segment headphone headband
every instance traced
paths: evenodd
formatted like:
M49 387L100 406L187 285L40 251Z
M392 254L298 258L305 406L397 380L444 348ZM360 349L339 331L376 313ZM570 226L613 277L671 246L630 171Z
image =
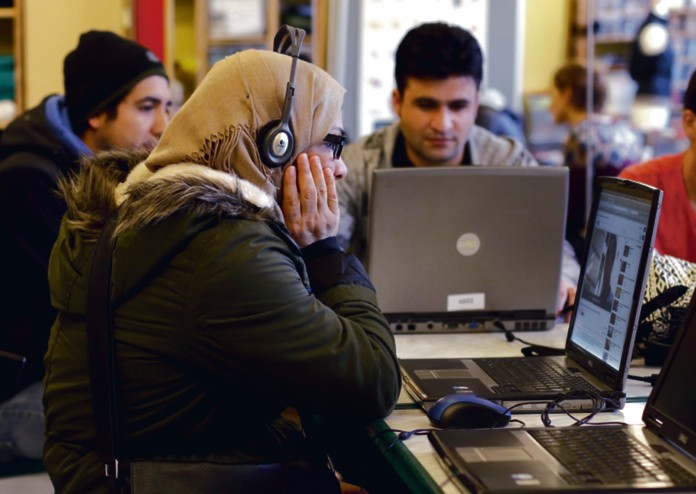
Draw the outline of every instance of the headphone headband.
M292 100L295 90L295 79L296 69L302 43L306 33L304 30L287 25L283 25L274 37L274 52L288 55L292 57L292 61L290 77L286 88L286 92L282 114L280 121L281 125L288 123L292 106Z
M302 29L287 25L283 25L276 34L274 38L273 49L275 52L291 56L295 59L299 57L301 45L306 34L306 32Z
M285 54L292 57L291 71L287 86L280 120L269 122L259 133L258 139L261 158L266 166L273 168L281 166L289 161L294 150L294 137L290 129L289 123L295 89L295 75L302 42L306 34L304 30L284 24L274 36L274 51L281 54Z

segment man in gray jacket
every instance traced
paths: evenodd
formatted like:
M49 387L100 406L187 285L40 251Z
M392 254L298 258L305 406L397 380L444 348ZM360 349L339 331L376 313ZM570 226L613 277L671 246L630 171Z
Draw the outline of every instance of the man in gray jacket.
M495 165L500 166L539 166L533 156L516 140L495 135L475 124L479 101L479 91L483 73L483 56L477 40L465 29L443 23L426 23L411 29L401 41L396 51L395 62L396 89L392 92L392 102L398 121L347 146L343 154L349 173L338 185L341 214L338 237L342 246L365 260L367 249L367 213L372 172L376 168L423 166ZM563 279L567 287L576 285L579 269L572 252L565 250L563 266ZM561 301L566 298L562 292Z

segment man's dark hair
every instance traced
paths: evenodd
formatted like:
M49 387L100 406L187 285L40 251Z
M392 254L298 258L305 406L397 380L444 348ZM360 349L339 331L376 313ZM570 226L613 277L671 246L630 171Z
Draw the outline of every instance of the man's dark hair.
M577 109L583 111L587 109L588 96L588 69L584 64L571 62L558 69L553 78L553 84L558 90L563 91L567 89L571 89L571 105ZM592 108L594 112L600 112L602 109L606 100L607 92L605 83L599 72L593 70L592 89Z
M683 103L684 109L688 109L695 113L696 113L696 71L694 71L691 76L684 94Z
M439 22L422 24L408 31L397 48L395 60L395 78L398 91L403 94L408 77L430 80L441 80L453 76L469 76L474 80L478 90L483 76L483 56L479 43L470 32L460 27Z

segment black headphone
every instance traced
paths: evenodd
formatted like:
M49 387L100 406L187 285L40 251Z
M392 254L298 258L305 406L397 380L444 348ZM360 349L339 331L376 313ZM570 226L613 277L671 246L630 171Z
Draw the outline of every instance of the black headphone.
M290 128L289 122L295 88L295 74L301 46L305 35L305 30L287 25L283 25L274 37L274 51L283 54L289 54L292 58L290 78L287 85L282 114L280 120L273 120L262 127L259 131L257 141L260 155L263 163L270 168L280 167L289 161L293 153L295 145L295 139Z

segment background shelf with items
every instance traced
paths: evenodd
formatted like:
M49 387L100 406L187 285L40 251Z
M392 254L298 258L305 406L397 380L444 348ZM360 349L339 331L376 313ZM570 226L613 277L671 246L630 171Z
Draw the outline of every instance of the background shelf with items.
M238 51L251 48L262 49L272 49L273 39L281 25L288 24L304 29L307 34L303 42L302 53L304 57L320 66L324 67L324 55L320 51L319 43L311 43L316 33L324 31L327 0L197 0L195 9L197 59L196 80L200 82L212 64L221 59Z
M672 124L676 124L675 119L680 119L683 106L683 97L691 75L696 68L696 8L696 0L692 8L672 9L669 16L669 29L674 55L674 62L672 70L671 98L672 108Z
M22 7L21 0L0 0L0 130L4 128L9 122L23 107L23 83L22 72L23 62L22 35L21 31L22 25Z
M634 40L642 23L659 4L661 9L667 9L668 33L674 55L670 92L669 115L664 128L646 128L633 116L634 124L641 128L651 155L656 156L680 151L687 145L681 124L682 97L691 73L696 67L696 0L573 0L571 8L568 59L587 60L588 48L588 8L595 19L593 23L594 60L600 70L606 71L608 84L607 113L620 117L630 117L636 88L628 72L628 62ZM614 105L618 99L620 104Z
M539 92L537 93L529 93L524 96L523 104L525 128L525 134L527 141L527 148L541 165L548 165L555 166L564 164L563 148L568 137L568 126L555 123L553 117L550 112L551 96L550 92Z
M640 25L649 14L653 0L573 0L571 5L569 46L568 47L568 57L583 60L587 60L588 10L591 6L594 14L593 30L594 36L594 51L595 59L611 69L623 69L627 67L630 48Z

